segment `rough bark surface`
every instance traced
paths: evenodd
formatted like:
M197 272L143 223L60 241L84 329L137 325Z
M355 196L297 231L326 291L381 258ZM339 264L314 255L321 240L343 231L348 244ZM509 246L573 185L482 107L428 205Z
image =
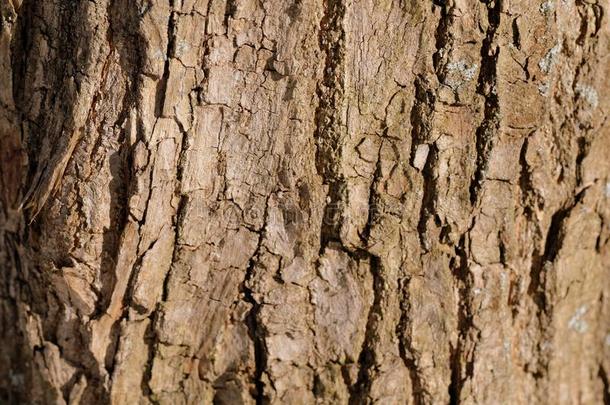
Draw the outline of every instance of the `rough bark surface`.
M242 404L609 403L610 357L610 89L608 0L461 0L431 1L409 0L0 0L0 403Z

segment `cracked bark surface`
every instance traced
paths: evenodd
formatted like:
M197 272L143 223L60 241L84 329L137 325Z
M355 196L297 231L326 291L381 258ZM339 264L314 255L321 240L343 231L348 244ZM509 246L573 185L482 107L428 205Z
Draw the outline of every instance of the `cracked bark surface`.
M429 403L608 403L610 396L610 189L609 4L598 0L499 1L331 0L94 0L0 0L0 403L308 404Z

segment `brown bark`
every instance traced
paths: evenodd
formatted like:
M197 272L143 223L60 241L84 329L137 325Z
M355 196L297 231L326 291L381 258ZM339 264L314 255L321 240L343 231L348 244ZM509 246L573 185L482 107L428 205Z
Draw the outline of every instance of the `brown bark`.
M364 403L608 403L610 360L610 130L608 1L589 0L507 1L179 0L0 0L0 272L0 402L145 404Z

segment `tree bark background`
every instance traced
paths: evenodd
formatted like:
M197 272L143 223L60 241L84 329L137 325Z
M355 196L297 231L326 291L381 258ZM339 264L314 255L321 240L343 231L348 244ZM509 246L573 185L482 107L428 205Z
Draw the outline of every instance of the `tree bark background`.
M0 155L2 195L0 221L0 402L145 404L364 403L610 403L610 244L609 3L604 0L445 0L268 0L0 0Z

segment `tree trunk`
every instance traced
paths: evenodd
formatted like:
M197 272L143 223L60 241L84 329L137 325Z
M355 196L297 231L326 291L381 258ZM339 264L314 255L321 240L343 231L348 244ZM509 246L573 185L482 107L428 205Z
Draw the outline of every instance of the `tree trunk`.
M610 339L610 87L608 1L589 0L507 1L441 0L180 0L0 0L0 153L2 202L0 208L0 403L247 404L609 403Z

